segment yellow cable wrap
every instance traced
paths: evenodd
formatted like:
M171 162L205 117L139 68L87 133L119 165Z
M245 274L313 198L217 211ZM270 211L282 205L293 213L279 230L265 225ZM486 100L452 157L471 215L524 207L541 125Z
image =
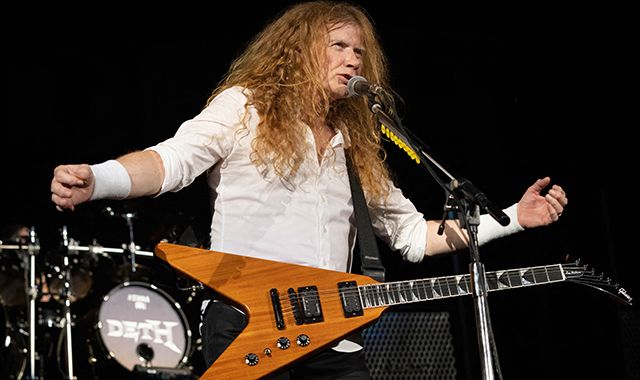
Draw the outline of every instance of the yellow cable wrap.
M416 153L407 145L390 130L381 123L381 129L382 133L388 137L394 143L408 154L410 158L418 164L420 163L420 159Z

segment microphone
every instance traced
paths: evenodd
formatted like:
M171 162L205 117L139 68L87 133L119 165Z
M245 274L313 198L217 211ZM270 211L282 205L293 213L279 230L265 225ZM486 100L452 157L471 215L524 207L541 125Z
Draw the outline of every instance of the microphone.
M384 92L384 89L380 86L376 84L369 83L364 77L360 76L354 76L349 79L347 84L347 88L349 96L359 96L378 95Z

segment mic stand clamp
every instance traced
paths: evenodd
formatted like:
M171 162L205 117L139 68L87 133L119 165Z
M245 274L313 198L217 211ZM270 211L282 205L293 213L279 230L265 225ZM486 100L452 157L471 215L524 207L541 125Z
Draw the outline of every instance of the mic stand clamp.
M445 203L443 213L442 220L438 228L437 234L441 236L444 232L445 228L445 224L447 220L454 220L459 218L458 213L460 210L457 204L456 204L454 196L450 193L448 193L447 199Z

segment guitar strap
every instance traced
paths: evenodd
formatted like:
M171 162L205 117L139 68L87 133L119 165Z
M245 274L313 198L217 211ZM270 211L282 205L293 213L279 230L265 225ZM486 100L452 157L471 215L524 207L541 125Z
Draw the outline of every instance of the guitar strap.
M360 255L360 262L362 274L373 278L378 281L385 282L385 269L381 261L376 239L373 230L370 217L359 178L353 169L351 160L349 154L346 154L347 166L357 228L357 238Z

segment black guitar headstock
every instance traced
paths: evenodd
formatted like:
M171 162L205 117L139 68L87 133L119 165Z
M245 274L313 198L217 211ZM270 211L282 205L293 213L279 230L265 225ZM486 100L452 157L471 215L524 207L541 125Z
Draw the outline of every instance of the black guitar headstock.
M562 264L567 281L584 285L602 292L613 299L617 302L626 305L632 305L633 301L632 297L627 292L624 288L610 278L601 273L596 272L595 269L580 263L580 259L578 259L573 262Z

